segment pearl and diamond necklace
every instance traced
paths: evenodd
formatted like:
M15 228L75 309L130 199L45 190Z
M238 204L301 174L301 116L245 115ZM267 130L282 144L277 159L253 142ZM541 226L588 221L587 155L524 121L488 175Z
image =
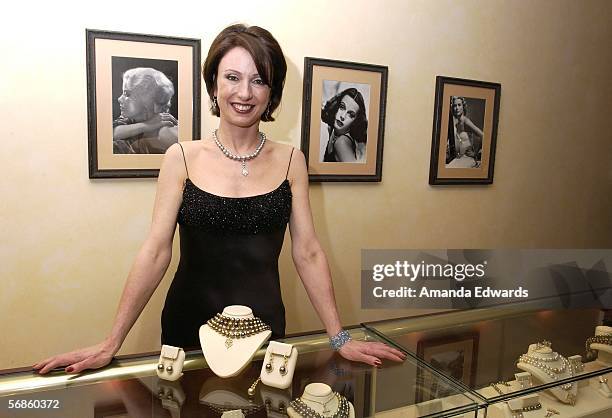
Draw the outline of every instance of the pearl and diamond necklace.
M262 149L264 145L266 140L266 135L262 132L258 132L258 136L260 137L260 142L259 144L253 153L242 156L234 154L225 147L219 140L217 134L217 130L215 129L212 134L213 139L216 144L226 157L241 162L242 172L241 172L243 176L248 176L249 172L245 162L251 160L258 156Z

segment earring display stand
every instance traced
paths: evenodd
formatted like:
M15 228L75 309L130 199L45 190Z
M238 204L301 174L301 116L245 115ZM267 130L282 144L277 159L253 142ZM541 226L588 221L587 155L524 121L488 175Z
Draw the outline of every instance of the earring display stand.
M227 343L228 338L212 329L209 325L205 324L200 327L199 336L203 354L209 367L218 377L231 377L237 375L249 365L253 357L257 351L271 336L271 331L263 331L248 337L242 338L234 338L230 346ZM223 309L223 316L235 319L251 319L255 318L252 311L249 307L238 305L232 305Z
M340 406L339 399L328 385L321 383L311 383L306 386L302 395L299 399L316 414L325 417L331 417L336 414ZM287 415L292 418L300 418L304 416L300 414L291 406L287 408ZM348 411L348 417L338 417L341 418L355 418L355 413L354 406L348 401L349 410Z
M185 354L183 348L167 345L163 345L161 351L156 371L159 378L169 381L176 381L183 375L182 371L185 358Z
M181 409L186 399L186 395L179 381L173 381L157 380L157 393L158 397L161 401L163 408L169 411L171 418L180 418L181 414Z
M263 385L260 388L260 394L265 406L268 418L287 418L287 408L292 398L291 389L285 389L283 390Z
M297 349L290 344L281 343L275 341L271 341L268 346L264 359L262 369L260 374L261 382L265 385L281 389L285 389L290 386L296 366L298 353Z

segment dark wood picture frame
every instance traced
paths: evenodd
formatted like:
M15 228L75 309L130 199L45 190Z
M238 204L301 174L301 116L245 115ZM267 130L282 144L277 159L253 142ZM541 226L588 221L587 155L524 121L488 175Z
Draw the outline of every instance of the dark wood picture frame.
M436 80L432 143L429 178L429 185L446 185L491 184L493 179L501 90L501 85L497 83L438 76ZM462 116L456 117L454 113L456 105ZM470 115L470 107L474 113ZM451 107L451 101L456 104Z
M453 380L458 381L469 387L473 387L475 382L477 367L479 334L472 332L462 334L421 340L417 344L417 357ZM418 403L444 396L444 388L429 387L426 377L432 374L419 367L417 371L417 385L415 393L415 401ZM451 358L447 370L443 362ZM452 357L457 352L456 359ZM460 370L454 367L460 365ZM434 380L428 383L435 384ZM455 360L458 364L452 364Z
M178 121L177 136L182 141L200 139L201 123L201 80L200 76L201 54L201 40L195 39L86 29L86 48L89 178L131 178L158 177L163 152L147 153L115 153L113 142L113 126L114 122L113 105L117 100L113 93L114 60L119 59L128 62L166 62L176 68L176 80L171 80L175 87L175 104Z
M309 57L304 58L301 146L306 158L310 182L380 182L382 178L382 168L388 73L387 66L333 60ZM337 97L348 88L353 88L358 91L366 107L367 128L362 129L361 138L368 138L365 142L356 140L350 137L355 155L356 162L324 161L324 154L333 128L321 121L322 106L334 96L324 97L331 92Z

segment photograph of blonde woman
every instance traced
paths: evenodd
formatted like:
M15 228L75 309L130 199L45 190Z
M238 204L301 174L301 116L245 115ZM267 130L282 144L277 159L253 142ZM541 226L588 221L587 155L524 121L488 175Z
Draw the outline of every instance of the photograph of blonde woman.
M170 146L178 141L178 110L176 105L178 98L178 90L172 80L177 80L178 66L177 61L171 61L121 57L113 57L112 63L113 85L113 95L115 99L113 105L113 154L163 154Z
M484 113L486 101L484 99L470 98L458 96L450 96L450 109L447 144L446 163L446 168L479 168L481 164L482 154L482 147L484 119Z
M350 83L324 79L322 93L323 104L321 112L320 145L320 162L339 162L366 163L366 153L370 90L370 84Z

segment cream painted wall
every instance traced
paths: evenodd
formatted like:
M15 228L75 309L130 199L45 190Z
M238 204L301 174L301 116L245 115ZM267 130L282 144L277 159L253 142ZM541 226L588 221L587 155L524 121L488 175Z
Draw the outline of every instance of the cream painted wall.
M508 1L327 1L134 2L65 3L13 4L0 30L0 104L4 145L0 158L1 219L0 270L1 369L27 365L44 356L100 341L109 331L125 277L148 228L155 188L155 180L88 180L87 172L85 28L202 38L203 56L216 33L232 22L245 22L269 28L283 46L289 66L283 105L277 122L262 127L272 138L299 146L300 136L303 57L308 56L388 65L389 77L383 180L380 184L313 184L310 193L318 235L328 255L344 324L414 313L418 312L360 310L359 268L361 248L612 248L612 140L609 117L612 106L612 4L607 1L542 0L534 2ZM495 81L503 84L494 185L484 187L429 187L428 180L435 75ZM284 297L288 310L288 333L322 328L292 267L288 240L280 261ZM159 347L159 313L179 255L177 247L168 273L126 341L120 353L151 351ZM215 118L203 115L203 133L215 127Z

